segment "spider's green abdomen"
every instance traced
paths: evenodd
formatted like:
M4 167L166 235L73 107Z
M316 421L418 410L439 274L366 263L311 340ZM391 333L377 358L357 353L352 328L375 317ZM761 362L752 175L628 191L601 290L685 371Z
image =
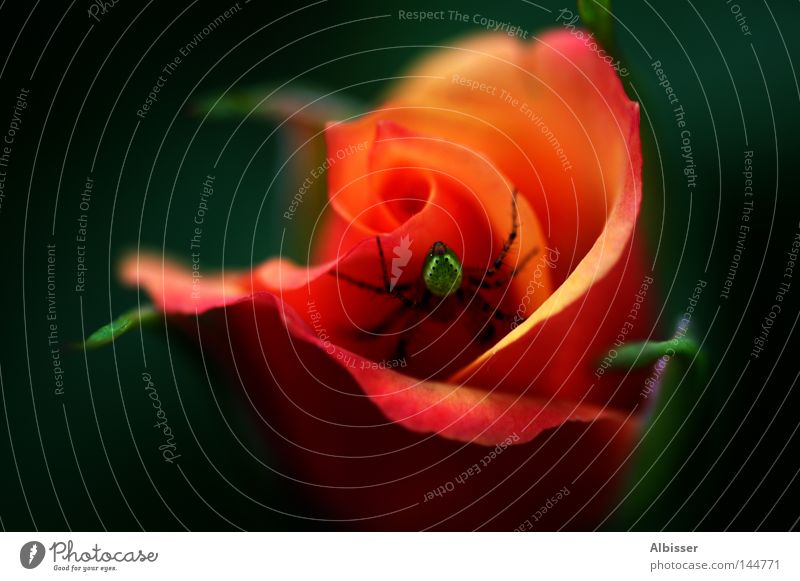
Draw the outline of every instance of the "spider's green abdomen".
M461 263L457 255L442 242L436 242L432 246L424 261L422 272L422 276L426 286L432 294L441 297L446 297L456 292L461 287L463 275Z

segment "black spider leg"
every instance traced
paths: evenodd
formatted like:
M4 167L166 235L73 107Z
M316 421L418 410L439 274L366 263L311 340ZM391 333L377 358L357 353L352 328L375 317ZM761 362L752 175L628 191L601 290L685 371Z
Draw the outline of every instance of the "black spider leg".
M413 286L409 283L397 284L392 288L385 262L385 258L379 235L375 237L377 245L380 259L383 282L383 286L377 285L359 280L338 270L329 273L346 282L358 288L371 291L377 294L389 296L398 300L408 307L415 307L417 302L403 294Z
M394 361L406 361L408 353L408 346L413 335L417 327L413 326L400 334L395 349L393 356ZM431 296L430 290L425 289L420 301L416 303L412 310L405 311L401 316L401 319L404 323L412 314L416 316L417 314L426 312Z
M387 291L384 287L359 280L351 276L341 272L330 272L330 274L337 277L337 279L342 280L358 288L371 291L378 295L382 295L397 299L406 306L411 307L415 306L416 302L402 294L402 292L411 288L411 284L396 285L392 291Z
M506 257L518 235L519 221L517 202L518 189L515 187L512 192L512 228L504 242L502 248L490 267L482 272L483 277L488 278L492 277L502 266ZM466 270L472 270L470 267Z
M382 336L388 331L393 328L401 328L409 320L411 316L417 316L420 312L417 308L411 309L403 309L399 304L396 307L391 309L387 316L377 324L366 330L366 336L360 335L363 340L369 340L377 336ZM398 338L393 351L392 359L396 361L404 360L407 355L407 348L411 331L398 332Z
M503 265L507 255L514 243L518 235L519 223L519 216L517 202L518 189L515 187L512 193L512 228L504 242L502 248L490 267L484 271L481 269L465 267L465 271L479 271L481 276L473 275L468 275L465 277L470 283L483 288L497 288L504 285L520 271L531 257L527 257L514 269L510 278L503 281L496 281L486 280L492 278L499 270ZM534 254L539 251L536 248Z
M379 236L376 236L375 238L378 249L382 273L385 290L390 293L391 293L393 289L391 283L388 273L385 257L381 241Z
M375 237L380 260L383 286L377 285L359 280L354 277L338 271L329 273L358 288L371 291L379 295L389 296L398 300L406 307L412 310L411 312L417 312L424 309L429 299L429 293L426 289L422 300L418 302L406 296L405 292L413 287L412 283L395 284L393 288L390 280L380 237ZM368 337L382 334L397 323L398 308L395 308L379 323L366 331ZM409 337L401 335L396 346L394 356L395 360L405 359ZM404 314L410 311L405 311L400 314L402 321L406 318ZM360 337L364 333L358 333Z
M501 250L491 267L486 271L485 276L490 277L494 275L502 266L506 257L518 235L519 221L517 202L518 189L515 187L512 193L512 228L508 236L504 242Z
M502 321L507 321L508 317L504 311L497 306L493 305L483 297L476 291L468 299L461 288L456 294L457 298L468 308L472 305L487 317L481 319L476 334L476 339L479 343L484 344L490 343L496 334L495 320ZM468 318L471 322L473 319Z
M398 321L402 324L406 323L411 317L427 312L432 295L429 290L425 289L420 301L414 304L412 308L405 310L401 312L399 318L397 317L398 309L392 310L387 317L376 326L370 329L369 333L373 335L382 334L388 329L394 326L399 326ZM398 339L393 356L394 361L406 360L407 356L407 349L410 342L417 327L415 325L410 328L400 333Z
M402 309L401 305L397 305L376 325L355 334L356 340L370 340L377 336L384 335L389 329L401 327L410 321L411 317L416 317L425 312L431 294L426 290L421 301L406 309ZM408 346L415 331L415 325L406 330L395 334L399 336L391 358L394 362L407 361Z
M505 286L525 268L532 258L539 254L539 248L535 247L525 255L521 261L517 264L508 277L502 279L492 280L486 280L486 277L477 277L473 276L467 277L468 281L477 287L485 289L497 289Z

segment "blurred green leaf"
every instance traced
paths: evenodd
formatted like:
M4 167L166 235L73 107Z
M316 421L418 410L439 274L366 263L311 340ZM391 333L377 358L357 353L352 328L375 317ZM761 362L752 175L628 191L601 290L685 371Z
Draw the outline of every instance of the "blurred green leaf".
M685 336L665 341L649 341L624 345L618 349L612 367L620 369L637 369L655 364L661 357L668 356L692 360L696 357L702 357L699 347L691 337Z
M88 337L82 345L77 346L86 350L97 349L110 343L126 333L139 327L149 325L159 320L159 313L150 306L134 309L123 314L113 321L97 330Z
M614 25L613 18L611 14L611 0L578 0L577 5L579 14L583 23L595 36L606 49L609 52L613 52L614 46Z
M342 95L329 93L311 87L291 88L278 88L274 85L254 85L252 86L227 92L220 97L216 95L203 98L197 101L194 108L196 113L208 113L210 117L222 119L231 118L242 118L250 114L256 119L281 122L285 121L287 125L321 130L327 122L348 119L364 111L363 105Z
M287 229L282 255L303 264L310 254L311 237L327 204L327 180L318 178L332 162L326 158L326 146L323 135L325 124L332 121L349 120L367 110L365 105L340 93L309 87L280 87L276 85L254 85L228 92L223 95L206 97L195 104L195 113L207 114L212 118L222 120L247 118L247 122L265 121L274 124L281 124L277 139L280 149L279 159L284 160L280 170L279 194L275 199L278 207L285 208L292 198L299 195L302 202L302 210L293 215L291 228Z

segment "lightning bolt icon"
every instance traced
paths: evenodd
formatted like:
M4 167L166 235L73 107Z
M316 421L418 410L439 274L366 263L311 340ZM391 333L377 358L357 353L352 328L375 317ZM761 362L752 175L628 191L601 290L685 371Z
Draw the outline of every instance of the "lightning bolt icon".
M390 290L393 290L402 275L403 269L410 261L412 254L410 249L411 243L410 236L406 235L401 238L398 246L393 247L393 251L395 256L392 260L392 267L391 269L392 277L390 281Z

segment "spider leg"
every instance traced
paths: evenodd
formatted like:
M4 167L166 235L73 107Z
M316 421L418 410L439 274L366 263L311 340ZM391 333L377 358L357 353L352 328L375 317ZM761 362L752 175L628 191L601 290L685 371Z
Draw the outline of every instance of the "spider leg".
M512 195L512 227L499 253L489 268L485 270L472 267L472 268L467 267L463 269L468 272L471 271L476 274L467 274L466 279L475 286L488 289L502 287L521 270L534 255L538 253L538 247L529 253L514 269L509 277L503 280L494 281L486 279L492 279L503 265L506 258L518 235L519 223L519 218L517 202L518 189L514 188Z
M500 288L506 285L521 272L525 268L532 258L539 254L539 248L535 247L525 255L521 261L517 264L508 277L496 280L485 280L489 277L488 273L482 277L471 275L465 279L477 287L487 289L493 289Z
M414 308L419 304L413 299L405 295L403 291L410 289L412 285L408 284L400 285L396 285L392 291L388 291L383 287L362 281L341 272L330 272L330 274L358 288L371 291L379 295L387 296L398 300L407 307Z
M518 192L516 186L512 193L512 227L508 236L504 242L500 252L490 267L485 273L485 277L492 277L502 266L506 257L518 234L519 220L518 210L516 201Z
M408 345L417 327L412 327L401 334L395 349L394 356L394 361L406 360L407 356ZM425 289L421 298L412 311L408 311L408 313L423 312L427 311L432 296L429 290Z
M483 312L491 315L490 319L496 319L502 321L508 320L505 313L499 306L495 306L479 294L476 292L471 298L481 310Z
M472 304L488 317L481 319L475 335L477 341L482 344L486 344L490 343L496 334L495 320L500 321L507 321L508 317L506 313L497 306L493 305L478 293L476 288L476 292L469 297L469 301L474 301L474 303L466 303L466 308ZM456 295L462 303L468 299L462 291ZM471 321L476 319L467 319Z
M337 272L329 271L329 273L337 278L337 279L342 280L358 288L371 291L377 294L386 295L390 294L384 287L367 282L361 281L342 272L336 271Z
M388 316L367 331L368 334L359 333L359 337L365 340L371 339L376 335L382 335L392 328L402 327L412 316L416 316L421 310L419 307L411 310L400 310L397 308L391 311ZM395 361L405 360L407 356L408 345L414 329L409 329L399 334L398 339L393 352L392 359Z
M381 241L379 236L374 236L377 244L379 255L384 285L387 292L392 292L392 287L391 282L389 276L384 253Z
M359 280L338 270L329 273L346 282L358 288L371 291L377 294L389 296L395 298L408 307L415 307L418 303L404 293L414 285L407 283L391 285L385 260L385 256L379 236L374 237L378 248L383 284L383 286L370 283Z
M401 336L398 341L393 357L395 361L401 361L406 360L407 356L408 341L406 337Z
M395 307L389 311L388 315L375 325L372 326L365 331L371 336L385 334L387 330L395 326L395 323L402 318L405 312L406 311L400 312L401 306L396 304Z

